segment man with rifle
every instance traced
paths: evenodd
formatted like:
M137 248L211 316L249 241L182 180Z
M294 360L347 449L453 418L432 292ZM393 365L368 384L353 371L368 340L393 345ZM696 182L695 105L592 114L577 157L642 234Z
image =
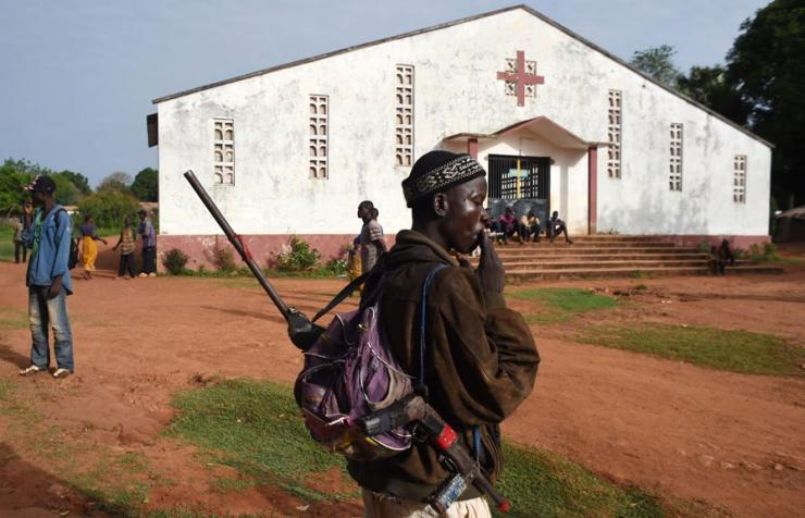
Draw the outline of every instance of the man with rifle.
M363 298L379 289L381 326L387 343L405 371L413 375L424 371L419 390L438 414L459 435L458 439L474 456L493 483L501 471L500 424L531 392L540 360L528 326L520 314L506 307L502 294L504 283L504 268L484 230L487 187L484 170L471 156L433 150L417 160L403 186L406 201L412 212L412 229L399 232L395 246L383 256L367 281ZM363 490L366 517L432 516L429 499L455 475L434 443L424 441L391 458L367 462L350 461L347 469ZM471 486L447 510L447 517L491 516L490 509L475 486ZM420 305L425 277L442 264L429 289L425 310L424 351L420 346ZM482 252L478 269L473 271L466 261L457 261L451 253L468 254L478 246Z

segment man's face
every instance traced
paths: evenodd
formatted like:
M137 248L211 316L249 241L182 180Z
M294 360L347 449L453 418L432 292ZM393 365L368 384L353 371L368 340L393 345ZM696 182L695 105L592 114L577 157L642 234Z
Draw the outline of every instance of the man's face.
M370 214L370 209L366 206L359 206L358 209L357 213L357 217L363 220L365 220L370 217L371 213Z
M39 206L44 205L46 195L43 193L38 191L34 191L33 193L32 191L32 200L34 205Z
M487 193L487 183L485 177L479 177L468 182L455 186L446 192L448 206L446 215L442 218L439 228L449 247L463 254L468 254L476 247L480 236L484 229L482 218L485 214L484 203Z

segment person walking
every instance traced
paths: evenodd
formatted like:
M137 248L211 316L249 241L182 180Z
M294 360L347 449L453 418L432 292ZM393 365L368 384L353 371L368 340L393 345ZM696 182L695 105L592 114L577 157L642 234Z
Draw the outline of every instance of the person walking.
M37 176L27 188L32 194L34 204L38 207L33 217L32 225L23 232L22 239L25 246L31 249L26 278L29 294L29 318L32 337L31 364L18 372L24 377L48 370L50 365L49 328L53 328L55 341L56 370L52 373L54 378L65 378L74 372L73 338L65 298L73 293L72 282L68 265L72 232L72 222L64 207L56 203L54 196L56 188L55 182L47 176Z
M118 277L124 277L127 271L131 279L136 278L136 262L134 256L136 245L134 230L132 227L130 216L124 218L123 226L117 243L113 246L113 250L120 248L121 253L118 271Z
M145 209L141 209L139 212L140 223L138 229L138 233L141 237L142 241L142 255L143 269L139 277L150 276L155 278L156 274L155 258L156 260L156 241L155 230Z
M96 241L100 241L107 245L107 241L97 235L97 228L91 215L87 214L84 219L84 223L80 226L81 244L80 248L82 264L84 271L83 278L86 280L91 280L92 274L95 270L95 265L98 253Z
M416 378L434 409L459 433L459 440L471 451L492 482L499 476L502 464L499 423L511 414L532 391L540 359L528 325L520 314L506 306L503 294L505 272L503 265L484 229L487 186L484 169L468 155L458 155L445 151L430 151L417 160L403 186L406 202L412 213L413 227L397 234L395 247L382 256L366 281L361 307L379 292L379 322L389 348L407 374L424 373L424 379ZM391 518L436 516L429 508L429 498L453 476L440 460L438 450L427 442L417 442L407 451L391 457L372 461L348 461L348 472L361 487L365 518ZM443 516L456 517L492 517L485 499L471 485ZM474 271L466 261L457 261L452 253L469 254L476 248L482 250L478 268ZM424 309L426 318L421 318L424 279L432 279ZM428 328L420 331L423 320Z

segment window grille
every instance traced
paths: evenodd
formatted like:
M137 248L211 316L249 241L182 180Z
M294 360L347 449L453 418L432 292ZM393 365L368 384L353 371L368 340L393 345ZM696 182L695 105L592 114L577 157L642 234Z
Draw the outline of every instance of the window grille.
M670 140L669 149L670 153L669 168L669 185L671 191L682 191L683 154L683 123L670 123Z
M396 104L395 137L395 165L403 167L409 167L413 164L414 148L414 67L409 65L396 65Z
M235 171L234 140L234 122L231 120L216 119L214 122L213 163L215 184L234 185Z
M733 199L735 203L745 203L746 187L747 157L744 155L735 155L734 160L733 191Z
M609 178L617 179L621 179L621 146L622 120L622 92L617 90L610 90L608 96L608 143L609 141L607 168Z
M309 95L309 170L311 178L321 179L325 179L329 177L328 164L328 135L329 131L328 122L328 114L329 110L328 97L323 95Z

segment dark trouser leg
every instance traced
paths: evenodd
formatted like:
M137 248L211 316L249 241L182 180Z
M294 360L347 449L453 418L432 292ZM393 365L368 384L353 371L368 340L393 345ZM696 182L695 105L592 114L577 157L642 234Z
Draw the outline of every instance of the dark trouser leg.
M14 243L14 255L15 263L20 263L20 261L24 263L26 262L27 249L23 246L22 242L16 241Z
M136 268L136 263L134 253L133 253L122 256L126 258L125 263L125 267L131 277L133 278L137 275Z
M155 247L144 247L143 250L143 272L147 274L155 273Z

